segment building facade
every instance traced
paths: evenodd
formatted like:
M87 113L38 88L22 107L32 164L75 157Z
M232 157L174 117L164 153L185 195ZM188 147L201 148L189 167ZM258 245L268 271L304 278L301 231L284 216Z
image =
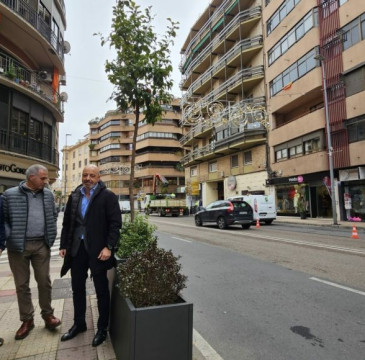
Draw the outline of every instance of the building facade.
M136 148L134 194L141 202L146 194L152 194L154 190L153 183L157 174L166 178L168 185L163 191L177 194L182 194L184 190L184 172L180 165L182 153L179 141L182 135L182 129L180 125L181 115L179 101L175 100L172 104L166 106L161 120L152 125L146 123L142 115L139 124ZM133 111L126 113L115 111L108 111L103 118L90 121L90 163L97 165L100 169L103 182L118 196L120 200L129 199L129 187L131 164L132 147L135 118ZM161 184L158 184L157 192L162 190Z
M284 0L266 0L263 9L264 41L265 52L268 113L270 117L269 145L270 151L270 172L266 183L275 190L278 214L291 215L297 212L297 200L300 193L306 198L308 214L313 217L333 217L331 195L335 196L338 219L355 219L365 220L365 155L362 150L365 144L365 106L363 101L365 93L365 66L364 62L365 40L365 2L358 0ZM335 194L331 194L331 180L330 156L333 161L333 174ZM332 146L328 146L328 140Z
M85 138L78 141L73 145L65 145L62 150L63 155L62 168L62 180L59 185L61 186L57 190L61 191L64 202L65 203L68 197L75 188L82 183L82 171L84 167L90 163L89 159L90 145L89 137L88 134Z
M64 41L63 35L66 25L65 6L63 0L44 1L32 0L0 0L0 178L0 193L9 187L17 185L19 181L24 179L24 173L29 164L40 163L48 168L50 180L53 183L58 176L59 163L58 148L58 124L63 121L63 101L67 100L67 93L60 93L60 85L65 83L65 77L64 54L70 50L69 44Z
M248 193L263 194L267 191L265 183L267 176L267 120L265 95L261 1L243 0L213 0L192 26L181 51L182 57L180 68L182 74L181 87L184 94L182 98L182 122L185 132L181 142L185 152L182 160L185 170L187 192L194 202L201 198L203 206L215 200Z

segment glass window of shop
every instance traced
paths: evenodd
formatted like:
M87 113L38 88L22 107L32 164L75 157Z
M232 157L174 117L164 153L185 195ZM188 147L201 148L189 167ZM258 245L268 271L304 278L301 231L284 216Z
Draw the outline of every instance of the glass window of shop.
M365 221L365 182L360 183L362 184L352 185L348 187L348 193L351 201L347 204L345 203L346 214L348 219L355 221Z
M298 199L302 193L307 203L308 203L308 195L307 186L304 184L288 184L286 185L280 185L276 186L276 206L278 215L293 215L298 214ZM308 211L308 205L307 208Z

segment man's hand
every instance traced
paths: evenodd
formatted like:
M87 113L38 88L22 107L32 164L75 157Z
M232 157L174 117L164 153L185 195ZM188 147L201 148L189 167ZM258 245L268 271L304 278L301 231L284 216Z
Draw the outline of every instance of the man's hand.
M98 257L99 260L105 261L109 259L111 255L111 250L110 250L106 247L104 247L100 253Z
M59 256L62 258L64 258L66 254L66 249L62 249L60 250L59 251Z

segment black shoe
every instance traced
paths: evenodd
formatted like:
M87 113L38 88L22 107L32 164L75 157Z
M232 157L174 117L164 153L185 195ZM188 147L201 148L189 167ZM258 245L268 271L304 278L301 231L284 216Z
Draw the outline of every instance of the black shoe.
M87 329L86 325L80 326L81 325L76 325L74 324L66 333L62 335L61 340L61 341L65 341L69 340L73 338L77 335L82 332L85 332Z
M95 347L103 343L106 339L107 335L107 331L105 330L98 330L95 336L94 337L92 344L93 347Z

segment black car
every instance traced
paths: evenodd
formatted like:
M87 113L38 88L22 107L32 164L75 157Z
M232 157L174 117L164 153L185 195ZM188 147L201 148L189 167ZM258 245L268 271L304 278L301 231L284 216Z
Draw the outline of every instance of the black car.
M200 207L200 209L195 215L195 222L196 226L201 226L205 223L216 223L220 229L224 229L230 225L239 224L245 229L249 229L253 220L253 210L251 206L246 202L242 200L220 200L211 203L205 207Z

